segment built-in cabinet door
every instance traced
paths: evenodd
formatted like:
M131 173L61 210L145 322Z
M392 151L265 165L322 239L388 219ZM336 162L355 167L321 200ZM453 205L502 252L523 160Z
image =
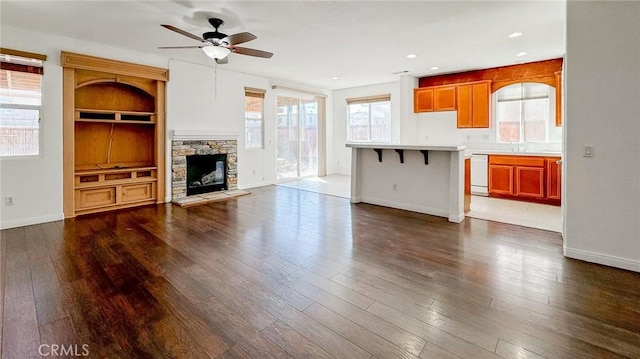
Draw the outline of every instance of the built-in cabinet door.
M75 204L77 209L83 209L92 208L109 205L116 203L116 187L106 187L104 188L90 189L76 190L76 202Z
M153 187L152 183L143 183L139 184L122 186L122 202L132 202L151 199L154 198Z
M430 112L434 111L434 87L429 87L427 88L418 88L414 89L414 112Z
M544 198L544 187L545 183L544 178L544 167L522 167L518 166L515 167L516 181L515 185L516 189L515 194L516 196L536 198Z
M561 165L560 158L548 158L547 161L547 195L549 199L561 199Z
M514 195L514 167L509 165L489 165L489 194L495 194Z

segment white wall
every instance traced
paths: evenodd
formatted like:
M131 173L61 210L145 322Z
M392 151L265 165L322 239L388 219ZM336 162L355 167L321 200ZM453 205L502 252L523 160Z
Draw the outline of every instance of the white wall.
M216 71L213 65L209 66L172 59L169 64L171 78L167 88L167 140L171 141L172 130L200 130L211 131L234 130L238 132L238 188L247 188L270 184L275 181L275 149L274 145L275 129L275 96L269 79L225 70L219 66ZM244 87L260 88L266 90L264 111L265 119L265 140L263 149L245 149L244 136ZM167 149L167 184L171 183L170 145ZM167 190L167 200L170 200L171 191Z
M566 36L567 50L565 66L565 158L563 171L565 183L564 202L565 206L564 253L570 257L640 271L640 2L592 2L568 1ZM582 157L583 145L594 145L594 157Z
M60 64L60 50L82 53L162 67L166 67L166 59L141 53L114 48L45 33L38 33L2 25L0 29L2 33L2 47L48 55L44 66L43 87L43 97L41 117L42 144L40 157L0 159L0 198L13 195L15 206L5 206L3 200L0 204L0 228L8 228L56 220L63 218L62 207L62 68Z
M327 96L327 122L332 124L332 95L330 91L323 91L226 70L222 67L217 68L217 87L214 67L126 50L49 34L2 26L2 47L44 54L48 55L43 82L42 128L43 134L42 155L34 158L0 159L0 200L6 196L14 196L15 206L6 206L0 203L0 228L8 228L62 219L62 69L59 58L61 50L154 66L170 69L170 80L167 87L167 142L173 129L188 130L235 130L239 131L238 146L238 187L245 188L275 183L275 91L270 88L274 84L315 91ZM265 149L244 149L244 86L267 89L265 101ZM166 200L170 200L170 141L167 148L167 195Z
M457 111L445 111L443 112L428 112L416 114L417 130L416 128L417 143L447 142L466 145L468 149L476 149L483 150L487 149L500 150L511 150L511 144L497 143L497 136L495 123L493 120L490 128L462 129L457 128ZM562 136L563 128L555 126L555 90L551 88L551 94L549 112L549 131L548 135L549 143L531 143L527 145L527 149L531 151L561 151ZM495 112L497 107L494 94L492 96L492 119L498 118Z
M393 142L399 142L401 119L400 114L402 101L407 101L400 95L400 86L399 82L390 82L381 84L337 90L333 94L333 119L331 127L332 133L332 142L328 142L328 148L331 154L331 160L328 164L328 173L349 175L351 171L351 149L345 147L347 140L347 120L348 116L346 99L387 94L391 94L392 141Z

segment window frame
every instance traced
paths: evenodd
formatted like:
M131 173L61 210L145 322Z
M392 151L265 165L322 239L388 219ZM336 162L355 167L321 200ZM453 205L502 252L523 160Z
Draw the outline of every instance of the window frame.
M346 115L347 119L346 123L347 131L347 143L391 143L393 126L392 127L391 100L391 94L381 94L383 95L367 96L368 97L350 98L346 99L347 104ZM381 103L389 103L388 131L389 135L387 139L383 141L375 140L372 139L372 113L371 109L373 104L378 104ZM368 110L368 140L354 140L352 137L352 126L350 112L350 105L360 105L362 104L367 104Z
M265 148L265 98L266 90L260 89L255 88L245 87L245 105L244 128L244 148L247 150L261 150ZM260 121L260 146L249 146L247 139L247 121L258 121L255 119L249 119L247 116L247 98L257 98L261 99L261 113L259 121Z
M0 159L5 160L18 159L41 158L44 154L43 106L44 90L44 67L47 56L39 54L3 48L0 48L0 54L3 55L0 61L2 71L19 72L34 74L40 76L40 105L16 104L4 104L0 103L0 109L36 110L38 115L37 126L38 132L37 153L33 154L20 154L2 155L0 152ZM20 58L18 62L4 61L5 56Z

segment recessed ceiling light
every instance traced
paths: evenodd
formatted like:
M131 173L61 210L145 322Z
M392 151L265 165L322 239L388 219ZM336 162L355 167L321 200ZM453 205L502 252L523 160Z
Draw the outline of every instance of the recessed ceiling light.
M415 54L410 54L406 56L407 58L412 59L417 57L417 55Z
M521 32L514 32L510 34L509 33L508 38L516 38L521 36L524 34Z
M437 66L433 66L429 69L433 70L437 70L440 68Z
M528 53L526 52L520 52L515 55L519 57L520 57L528 55Z
M339 77L333 77L330 79L335 80L339 80Z

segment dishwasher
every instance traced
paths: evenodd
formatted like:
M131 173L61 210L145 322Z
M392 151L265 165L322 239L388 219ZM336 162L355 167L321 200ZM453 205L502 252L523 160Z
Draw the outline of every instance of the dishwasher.
M477 195L488 196L488 155L478 155L471 155L471 194Z

